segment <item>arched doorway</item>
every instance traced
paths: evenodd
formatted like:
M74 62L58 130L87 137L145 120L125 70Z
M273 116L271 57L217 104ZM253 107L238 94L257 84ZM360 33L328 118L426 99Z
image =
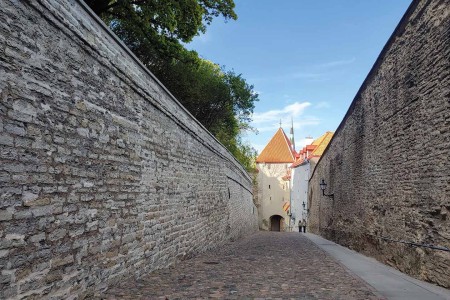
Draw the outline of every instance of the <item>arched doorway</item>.
M283 223L283 219L281 216L277 215L274 215L270 217L270 230L273 231L282 231L284 228Z

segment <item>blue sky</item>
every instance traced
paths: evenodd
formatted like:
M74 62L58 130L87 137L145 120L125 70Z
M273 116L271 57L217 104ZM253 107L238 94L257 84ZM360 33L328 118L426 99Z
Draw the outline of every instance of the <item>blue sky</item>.
M318 137L326 131L335 131L345 114L356 93L382 49L412 0L325 0L321 1L291 0L235 0L238 20L226 22L217 17L208 28L206 34L196 37L187 47L195 50L204 58L241 73L260 95L254 111L252 126L258 129L259 134L247 133L243 138L260 151L270 139L278 128L281 118L283 128L288 135L292 117L294 121L295 138L298 150L306 136Z

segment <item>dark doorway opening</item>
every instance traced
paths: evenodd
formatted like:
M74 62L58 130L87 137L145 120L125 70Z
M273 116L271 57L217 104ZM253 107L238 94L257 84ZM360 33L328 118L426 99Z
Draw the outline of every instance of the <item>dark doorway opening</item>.
M273 231L281 231L282 226L281 222L282 223L283 218L281 216L277 215L273 215L272 217L271 215L270 222L271 225L270 230Z

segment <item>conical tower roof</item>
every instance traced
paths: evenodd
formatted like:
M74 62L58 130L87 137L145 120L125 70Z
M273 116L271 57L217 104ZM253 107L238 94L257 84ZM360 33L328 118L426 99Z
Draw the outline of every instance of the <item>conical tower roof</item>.
M294 162L295 158L295 152L292 147L291 143L281 127L280 127L260 154L255 161L258 163L290 163Z

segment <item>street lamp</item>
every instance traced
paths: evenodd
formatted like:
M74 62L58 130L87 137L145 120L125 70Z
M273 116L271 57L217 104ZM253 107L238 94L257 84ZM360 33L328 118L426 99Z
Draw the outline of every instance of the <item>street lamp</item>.
M306 211L307 214L309 214L309 208L306 208L306 203L304 202L302 203L303 211Z
M325 194L325 190L327 186L327 185L324 180L323 178L320 183L320 188L322 191L323 196L326 196L332 198L334 201L334 194Z
M295 222L295 218L294 214L290 211L289 210L288 217Z

